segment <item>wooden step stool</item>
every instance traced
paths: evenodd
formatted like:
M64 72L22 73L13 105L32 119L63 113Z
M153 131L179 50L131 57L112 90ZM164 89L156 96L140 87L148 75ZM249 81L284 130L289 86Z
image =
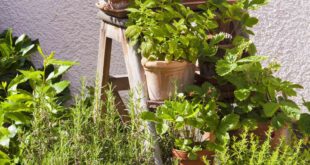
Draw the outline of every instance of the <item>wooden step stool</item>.
M125 122L129 119L127 115L126 107L123 102L118 92L120 90L126 90L131 89L134 93L134 99L140 101L141 109L147 110L147 102L148 98L147 93L145 76L143 68L141 64L141 59L137 52L136 48L129 45L128 41L125 36L125 24L128 19L121 19L113 17L107 15L103 12L99 11L97 15L101 21L99 44L99 47L97 69L98 77L102 87L106 87L111 82L114 88L113 92L115 95L117 108L122 118L123 122ZM111 77L109 73L110 69L111 54L112 44L112 39L120 43L121 43L122 48L128 76L117 76ZM162 165L161 152L157 142L154 147L154 154L155 164ZM148 122L148 129L151 134L155 137L155 128L154 123ZM102 97L103 101L106 98Z

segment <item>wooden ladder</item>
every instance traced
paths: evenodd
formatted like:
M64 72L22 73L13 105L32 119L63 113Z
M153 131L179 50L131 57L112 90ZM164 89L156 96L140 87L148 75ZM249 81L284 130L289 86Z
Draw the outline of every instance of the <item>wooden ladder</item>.
M129 45L128 41L125 36L125 24L128 19L121 19L109 16L104 13L105 12L100 11L97 15L101 22L99 44L98 60L97 67L97 71L99 82L102 87L106 87L110 82L114 88L113 92L116 98L115 98L117 108L121 116L123 122L129 121L128 114L126 107L123 102L118 92L120 90L126 90L131 89L134 94L134 99L140 102L141 107L139 109L143 110L147 110L148 97L147 93L145 76L143 68L141 64L141 58L137 52L137 48ZM124 59L128 75L129 76L110 76L110 67L111 57L112 43L112 39L120 43L123 51ZM159 165L163 164L161 156L161 152L158 144L155 142L154 149L154 156L155 164ZM149 133L156 139L156 135L154 123L148 122L147 124ZM101 98L105 101L104 97Z

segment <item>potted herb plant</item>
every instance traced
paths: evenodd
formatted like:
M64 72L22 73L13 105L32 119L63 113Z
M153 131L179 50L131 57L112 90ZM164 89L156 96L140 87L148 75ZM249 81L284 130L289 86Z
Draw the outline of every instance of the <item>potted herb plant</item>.
M142 113L142 119L154 122L156 123L156 132L160 135L168 135L168 138L173 139L173 149L169 149L174 157L180 161L180 163L185 165L190 164L196 164L198 165L203 164L203 159L207 159L212 161L212 156L213 152L207 149L208 141L203 141L203 137L201 133L201 129L204 124L204 120L197 120L204 108L201 104L194 103L184 99L184 97L180 97L173 101L165 101L164 105L160 106L156 111L156 113L150 112L146 112Z
M273 76L273 73L279 69L279 65L275 63L271 63L268 67L263 67L261 61L266 59L266 57L255 55L241 58L244 51L250 48L249 45L243 42L238 49L228 49L223 59L219 60L216 65L216 70L217 74L235 86L236 88L234 92L235 98L233 109L234 112L240 115L240 125L252 128L257 135L261 135L263 140L265 133L270 125L277 130L273 133L275 137L272 141L272 145L276 145L285 134L284 128L289 124L300 119L300 108L290 97L296 96L296 89L303 88L299 85Z
M155 113L151 112L146 112L142 113L142 119L155 122L156 126L156 130L159 135L173 139L174 146L172 150L173 156L179 159L181 164L202 164L207 160L212 163L213 159L213 152L216 150L221 149L224 143L229 137L228 132L237 128L240 118L238 114L233 113L221 115L225 103L220 103L217 101L218 95L214 86L206 81L201 87L192 85L187 88L189 95L186 100L184 96L178 97L171 101L165 101L165 103L157 109Z
M126 36L129 38L132 45L138 44L139 51L143 57L142 64L145 70L146 77L149 96L151 100L163 100L169 98L174 92L176 86L181 92L186 85L193 83L194 79L194 64L205 45L203 44L207 37L206 31L209 24L205 24L204 17L187 8L178 2L161 0L151 0L143 2L137 2L133 7L128 9L130 13L126 32Z

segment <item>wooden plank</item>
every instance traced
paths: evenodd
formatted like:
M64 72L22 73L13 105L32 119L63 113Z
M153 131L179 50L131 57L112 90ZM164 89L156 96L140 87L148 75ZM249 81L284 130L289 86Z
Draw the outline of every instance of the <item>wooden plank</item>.
M127 75L120 75L114 76L115 75L111 76L110 77L110 81L113 85L116 91L127 90L131 89L130 88L128 77Z
M123 101L122 100L122 99L117 90L113 90L113 93L115 97L115 105L117 109L123 123L126 124L130 121L130 119L128 111L127 112L126 107Z
M108 24L107 23L106 34L107 32L107 37L108 37L118 42L122 42L122 37L120 33L119 34L119 29L121 28Z
M121 41L126 66L128 74L129 81L130 87L133 90L134 94L134 99L138 101L140 101L140 106L142 106L137 108L140 110L147 110L147 102L148 98L146 84L145 74L143 68L141 64L141 58L138 54L137 51L137 47L134 47L130 46L125 36L125 29L119 29L119 34L122 36ZM161 165L163 164L161 155L161 151L158 143L156 141L153 147L154 147L154 156L155 164L157 165ZM157 138L156 133L155 127L154 123L150 122L147 122L147 128L152 137L155 139Z
M106 29L108 25L103 22L101 24L99 42L99 47L97 63L97 71L99 82L101 86L101 87L105 87L108 84L109 80L110 63L111 59L111 53L112 43L112 39L108 38L107 37L106 33ZM100 90L100 94L101 96L101 92Z

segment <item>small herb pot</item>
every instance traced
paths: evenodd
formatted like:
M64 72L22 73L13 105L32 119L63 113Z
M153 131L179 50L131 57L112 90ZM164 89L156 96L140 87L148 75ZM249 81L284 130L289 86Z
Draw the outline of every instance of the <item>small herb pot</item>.
M191 160L188 158L188 154L187 152L175 149L173 149L172 152L173 157L179 160L179 165L204 165L203 159L204 155L208 161L209 159L209 163L212 164L213 164L213 162L214 152L209 151L207 150L203 150L196 153L198 157L198 159L196 160Z
M150 100L158 101L162 101L167 99L174 94L176 89L180 92L184 92L183 91L186 85L193 84L194 80L194 64L184 61L178 62L180 61L173 61L169 62L165 61L148 61L142 60L142 64L144 68L147 82L148 93Z

